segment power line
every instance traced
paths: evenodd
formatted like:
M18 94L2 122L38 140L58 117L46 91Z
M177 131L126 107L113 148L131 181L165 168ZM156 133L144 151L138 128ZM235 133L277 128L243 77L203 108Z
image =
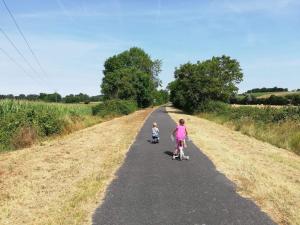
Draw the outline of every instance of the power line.
M46 71L45 71L40 62L37 56L32 49L30 44L29 42L22 31L15 18L13 14L9 8L8 7L5 1L6 0L2 0L3 3L5 7L13 21L19 32L26 44L32 55L39 66L42 72L46 75L47 75Z
M18 53L23 59L26 63L31 69L34 73L38 73L37 72L33 67L22 53L14 43L9 37L4 30L0 27L0 30L1 32L10 43Z
M33 77L26 71L22 65L18 63L15 59L8 54L5 50L0 47L0 51L6 56L21 69L27 76L33 79L35 78Z

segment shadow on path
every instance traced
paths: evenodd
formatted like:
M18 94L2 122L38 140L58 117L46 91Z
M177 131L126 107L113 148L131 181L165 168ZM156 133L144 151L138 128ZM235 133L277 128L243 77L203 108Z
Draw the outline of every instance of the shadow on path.
M173 152L169 151L167 151L164 152L166 155L173 156Z

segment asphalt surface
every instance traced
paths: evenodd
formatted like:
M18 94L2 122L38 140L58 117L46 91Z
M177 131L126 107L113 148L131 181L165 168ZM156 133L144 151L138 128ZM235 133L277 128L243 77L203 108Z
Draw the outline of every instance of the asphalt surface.
M174 150L174 143L169 136L176 125L165 111L164 108L160 108L151 114L145 123L128 153L124 163L117 173L117 177L109 187L103 203L95 212L93 216L93 225L195 225L265 225L276 224L250 200L243 198L236 193L235 185L222 174L216 170L211 161L191 142L187 142L188 147L185 151L190 157L189 161L172 160L171 152ZM151 129L153 121L157 122L160 130L160 144L151 144L149 141L151 137Z

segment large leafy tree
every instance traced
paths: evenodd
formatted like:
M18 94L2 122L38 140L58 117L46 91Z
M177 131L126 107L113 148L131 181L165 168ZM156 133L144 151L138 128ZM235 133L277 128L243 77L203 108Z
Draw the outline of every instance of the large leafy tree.
M112 56L105 61L103 74L104 74L103 80L101 85L101 89L103 94L106 99L132 99L136 100L139 107L146 107L152 104L153 98L153 94L156 89L160 84L160 79L159 81L158 75L161 70L161 60L156 60L152 61L149 55L139 48L134 47L117 55Z
M175 106L182 108L191 112L197 111L204 102L212 100L228 101L231 96L238 91L237 84L241 82L243 77L243 74L238 61L227 56L224 55L220 57L214 57L211 59L201 62L199 61L195 64L187 63L175 69L175 80L168 85L171 93L170 98Z

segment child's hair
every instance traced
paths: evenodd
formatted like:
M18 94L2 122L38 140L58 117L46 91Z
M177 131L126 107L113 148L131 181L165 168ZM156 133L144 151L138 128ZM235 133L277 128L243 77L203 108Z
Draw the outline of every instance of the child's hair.
M153 127L156 127L157 125L157 123L155 121L153 124Z
M185 122L184 119L180 119L179 122L180 125L184 125Z

